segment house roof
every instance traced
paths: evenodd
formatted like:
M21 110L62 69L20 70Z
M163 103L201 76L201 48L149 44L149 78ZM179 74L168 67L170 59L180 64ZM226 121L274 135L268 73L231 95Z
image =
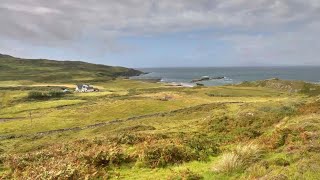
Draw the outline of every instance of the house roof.
M87 84L77 84L79 85L75 85L79 88L77 89L82 89L85 85L87 89L93 89L93 87Z

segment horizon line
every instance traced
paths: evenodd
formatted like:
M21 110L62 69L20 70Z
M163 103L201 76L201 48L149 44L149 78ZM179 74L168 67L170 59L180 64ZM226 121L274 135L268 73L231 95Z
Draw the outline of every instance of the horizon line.
M320 67L320 65L264 65L258 66L260 65L254 66L240 65L238 66L162 66L156 67L158 66L150 67L134 67L132 68L143 69L162 68L195 68L257 68L272 67L276 67L274 68L281 67Z

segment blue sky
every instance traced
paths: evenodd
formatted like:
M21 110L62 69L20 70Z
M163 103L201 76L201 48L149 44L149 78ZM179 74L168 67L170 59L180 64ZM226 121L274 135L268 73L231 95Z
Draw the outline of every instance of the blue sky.
M320 30L320 1L316 0L227 0L164 0L160 1L152 0L95 0L89 3L84 0L59 0L50 2L39 0L3 0L0 5L0 53L29 58L42 58L62 60L79 60L102 64L136 67L223 66L263 66L286 65L320 65L320 38L317 34Z

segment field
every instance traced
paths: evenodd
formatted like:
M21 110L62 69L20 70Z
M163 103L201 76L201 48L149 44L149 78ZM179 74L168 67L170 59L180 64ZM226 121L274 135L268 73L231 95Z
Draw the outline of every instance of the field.
M113 80L99 81L91 84L100 88L101 92L85 93L77 93L73 92L59 96L49 96L43 99L31 98L30 92L48 92L57 91L63 87L72 88L75 84L63 81L46 83L34 81L29 85L23 80L0 81L0 176L4 179L170 179L175 180L204 179L317 179L320 175L320 109L319 86L301 82L274 80L216 87L171 87L158 83L149 83L118 78Z

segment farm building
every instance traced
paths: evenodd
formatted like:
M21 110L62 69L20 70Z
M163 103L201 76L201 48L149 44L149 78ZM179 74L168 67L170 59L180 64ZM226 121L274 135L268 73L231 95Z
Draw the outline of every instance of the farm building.
M92 86L85 84L78 84L80 85L76 85L76 87L75 91L78 92L91 92L98 91L98 89L92 87Z

